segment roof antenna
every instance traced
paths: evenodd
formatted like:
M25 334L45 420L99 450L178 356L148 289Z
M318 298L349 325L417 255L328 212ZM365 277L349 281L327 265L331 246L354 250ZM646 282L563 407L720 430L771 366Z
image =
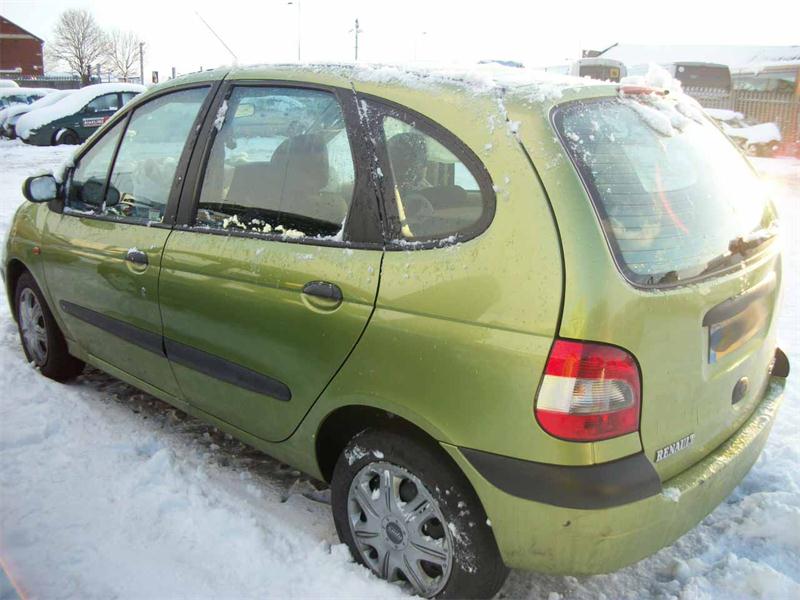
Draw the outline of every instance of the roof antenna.
M232 56L234 61L234 65L238 63L238 57L224 41L208 23L203 18L198 11L194 10L196 15L209 30L218 40Z

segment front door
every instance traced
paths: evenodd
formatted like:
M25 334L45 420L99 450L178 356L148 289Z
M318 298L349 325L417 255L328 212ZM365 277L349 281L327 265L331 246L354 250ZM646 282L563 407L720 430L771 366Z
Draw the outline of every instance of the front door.
M200 409L265 440L278 441L289 436L354 348L372 313L378 285L382 255L374 191L354 155L361 153L352 133L354 105L345 104L353 93L296 87L244 84L230 86L225 102L206 126L211 138L197 171L203 174L193 195L184 194L180 208L185 223L170 236L164 253L159 293L164 324L165 346L179 384L188 401Z
M163 249L171 230L169 208L180 192L179 165L187 163L193 128L210 88L205 86L161 95L140 106L113 125L79 159L66 187L63 212L50 212L47 218L42 244L47 286L69 336L97 361L113 366L172 395L177 395L178 389L163 351L161 318L158 303L158 282Z

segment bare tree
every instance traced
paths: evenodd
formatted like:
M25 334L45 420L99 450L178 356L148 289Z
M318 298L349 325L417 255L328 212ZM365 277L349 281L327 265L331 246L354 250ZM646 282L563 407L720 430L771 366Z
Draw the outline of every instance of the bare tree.
M127 31L113 30L108 36L108 41L105 54L105 64L112 72L122 79L126 81L139 71L135 67L138 62L139 45L141 41L137 34L131 31Z
M84 84L89 83L92 65L105 54L107 43L107 37L95 20L91 13L82 9L68 9L61 14L54 29L53 41L47 46L50 57L66 65L74 72L80 76Z

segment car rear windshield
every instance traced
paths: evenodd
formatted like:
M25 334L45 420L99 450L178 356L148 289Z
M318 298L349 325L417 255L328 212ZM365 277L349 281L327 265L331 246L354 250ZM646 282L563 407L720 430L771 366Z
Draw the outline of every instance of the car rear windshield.
M754 173L736 148L694 104L684 99L677 101L650 94L575 102L557 107L553 121L561 139L586 185L617 263L625 276L633 283L642 286L670 286L702 278L731 268L761 247L774 233L774 211Z

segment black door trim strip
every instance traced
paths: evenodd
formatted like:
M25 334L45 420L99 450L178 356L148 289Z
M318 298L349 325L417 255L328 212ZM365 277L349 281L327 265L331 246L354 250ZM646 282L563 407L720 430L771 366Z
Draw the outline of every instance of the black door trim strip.
M275 379L209 353L175 341L168 338L164 338L167 356L174 362L226 382L250 391L270 396L278 400L287 401L291 399L290 389L283 383Z
M67 301L61 300L60 305L65 312L81 320L106 331L144 349L165 357L161 335L153 333L108 316Z
M256 393L266 395L281 401L291 401L291 391L283 382L222 358L151 332L70 302L62 300L59 304L65 312L89 324L108 332L137 346L206 375Z

